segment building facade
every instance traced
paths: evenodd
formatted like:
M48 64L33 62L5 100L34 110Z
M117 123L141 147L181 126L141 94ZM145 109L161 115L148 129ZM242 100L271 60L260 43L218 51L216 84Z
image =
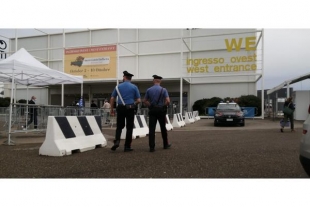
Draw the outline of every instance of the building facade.
M42 104L67 106L83 96L86 106L90 105L91 100L95 100L98 105L102 105L104 99L109 99L114 88L122 79L122 72L126 70L134 75L133 83L137 85L143 98L146 89L152 85L152 75L156 74L163 77L162 86L168 89L171 101L177 104L180 109L190 110L195 101L205 98L218 97L237 97L243 95L257 95L256 84L263 74L263 48L261 44L263 38L262 31L254 29L97 29L69 33L63 32L52 34L45 34L41 36L23 37L17 37L9 40L9 54L14 52L20 48L24 48L35 57L50 68L74 75L81 75L85 78L83 85L53 85L42 88L28 88L30 95L43 96L40 100ZM16 99L25 99L25 87L17 88ZM10 89L4 91L4 96L10 96Z

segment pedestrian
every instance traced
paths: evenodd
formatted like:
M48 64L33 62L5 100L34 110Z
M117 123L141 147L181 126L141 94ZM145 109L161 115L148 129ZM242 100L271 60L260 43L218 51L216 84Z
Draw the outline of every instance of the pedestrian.
M149 142L150 152L154 152L155 150L155 130L157 122L158 121L160 126L162 138L163 140L163 148L166 149L170 148L171 146L168 141L168 136L166 126L166 119L167 107L170 103L170 100L169 95L167 89L164 88L160 86L162 78L162 77L157 75L153 75L153 81L154 85L146 90L146 93L143 101L145 105L149 107Z
M97 104L93 101L95 100L92 100L91 107L92 115L95 115L96 113L96 111L98 108Z
M107 101L109 100L105 100L103 105L102 108L106 119L105 124L107 124L111 121L109 119L111 106L109 102Z
M295 132L294 127L294 117L295 106L293 102L293 98L292 97L288 97L284 104L283 110L284 116L283 122L281 122L281 126L280 131L283 132L284 132L284 127L287 123L289 119L290 122L291 132Z
M141 101L140 94L139 90L137 86L131 83L132 77L133 75L126 71L123 71L123 83L116 86L111 95L110 104L110 110L111 116L113 113L114 100L118 97L118 101L116 109L117 115L117 124L115 136L114 144L111 149L111 150L115 151L119 147L122 130L126 124L126 135L124 147L124 152L129 152L134 150L131 147L132 138L134 123L134 119L136 107Z
M173 109L175 115L176 113L176 107L177 107L175 103L173 103Z
M37 129L37 124L38 126L37 119L37 106L28 106L29 110L27 111L29 111L29 115L30 117L29 121L28 121L26 126L22 126L22 127L25 131L32 122L34 123L34 129ZM32 95L31 100L28 101L28 104L36 104L36 98L37 97L33 96Z

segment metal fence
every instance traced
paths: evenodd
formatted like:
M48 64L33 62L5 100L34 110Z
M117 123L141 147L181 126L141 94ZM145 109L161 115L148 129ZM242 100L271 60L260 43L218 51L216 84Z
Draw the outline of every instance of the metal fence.
M64 107L52 105L41 105L13 103L12 106L11 129L11 133L23 132L32 131L45 132L47 127L48 116L101 116L102 120L102 126L114 127L113 126L116 122L116 113L114 108L114 116L110 116L110 112L104 110L100 108L96 109L88 107L84 107L72 106ZM7 133L9 132L10 107L0 107L0 131ZM37 108L37 127L35 130L33 121L28 127L27 123L30 118L29 110L32 106ZM148 124L148 108L138 108L136 115L144 115ZM172 120L174 112L172 108L168 108L167 113Z

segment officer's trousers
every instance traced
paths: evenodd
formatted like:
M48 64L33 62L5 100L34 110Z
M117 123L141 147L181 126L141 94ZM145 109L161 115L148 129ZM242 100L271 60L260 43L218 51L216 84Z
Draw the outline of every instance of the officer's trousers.
M125 148L130 148L131 146L133 130L134 125L134 121L135 109L133 108L126 108L126 106L120 105L118 105L116 111L117 109L117 125L115 137L115 140L119 142L121 136L122 130L125 126L126 124L126 131Z
M168 144L168 138L166 126L166 110L163 108L159 108L153 107L155 108L150 108L149 113L149 147L151 148L155 148L155 133L157 121L158 121L160 126L162 138L163 140L163 146L167 146Z

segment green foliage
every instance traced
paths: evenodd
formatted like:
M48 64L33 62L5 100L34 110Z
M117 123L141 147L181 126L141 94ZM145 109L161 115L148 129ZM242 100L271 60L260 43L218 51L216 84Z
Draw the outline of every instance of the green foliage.
M261 115L261 99L256 96L252 95L248 95L246 96L242 96L238 98L238 104L242 107L256 107L258 111L256 112L258 117L259 116Z
M10 98L8 97L2 98L1 96L0 101L0 107L8 107L10 104Z
M210 99L204 99L198 100L194 103L193 107L193 111L198 111L200 115L201 114L205 115L205 109L208 107L216 107L218 103L219 103L223 100L222 99L218 97L214 97Z
M23 99L21 99L17 102L20 103L27 103L27 100Z
M252 95L245 95L247 96L243 96L235 98L227 97L223 99L218 97L213 97L209 99L204 99L198 100L194 103L193 107L193 111L198 111L200 115L205 115L205 111L207 107L215 107L222 101L227 102L225 101L230 101L235 100L233 101L237 103L242 107L255 107L259 110L256 112L257 116L260 116L261 114L261 99L256 96Z

